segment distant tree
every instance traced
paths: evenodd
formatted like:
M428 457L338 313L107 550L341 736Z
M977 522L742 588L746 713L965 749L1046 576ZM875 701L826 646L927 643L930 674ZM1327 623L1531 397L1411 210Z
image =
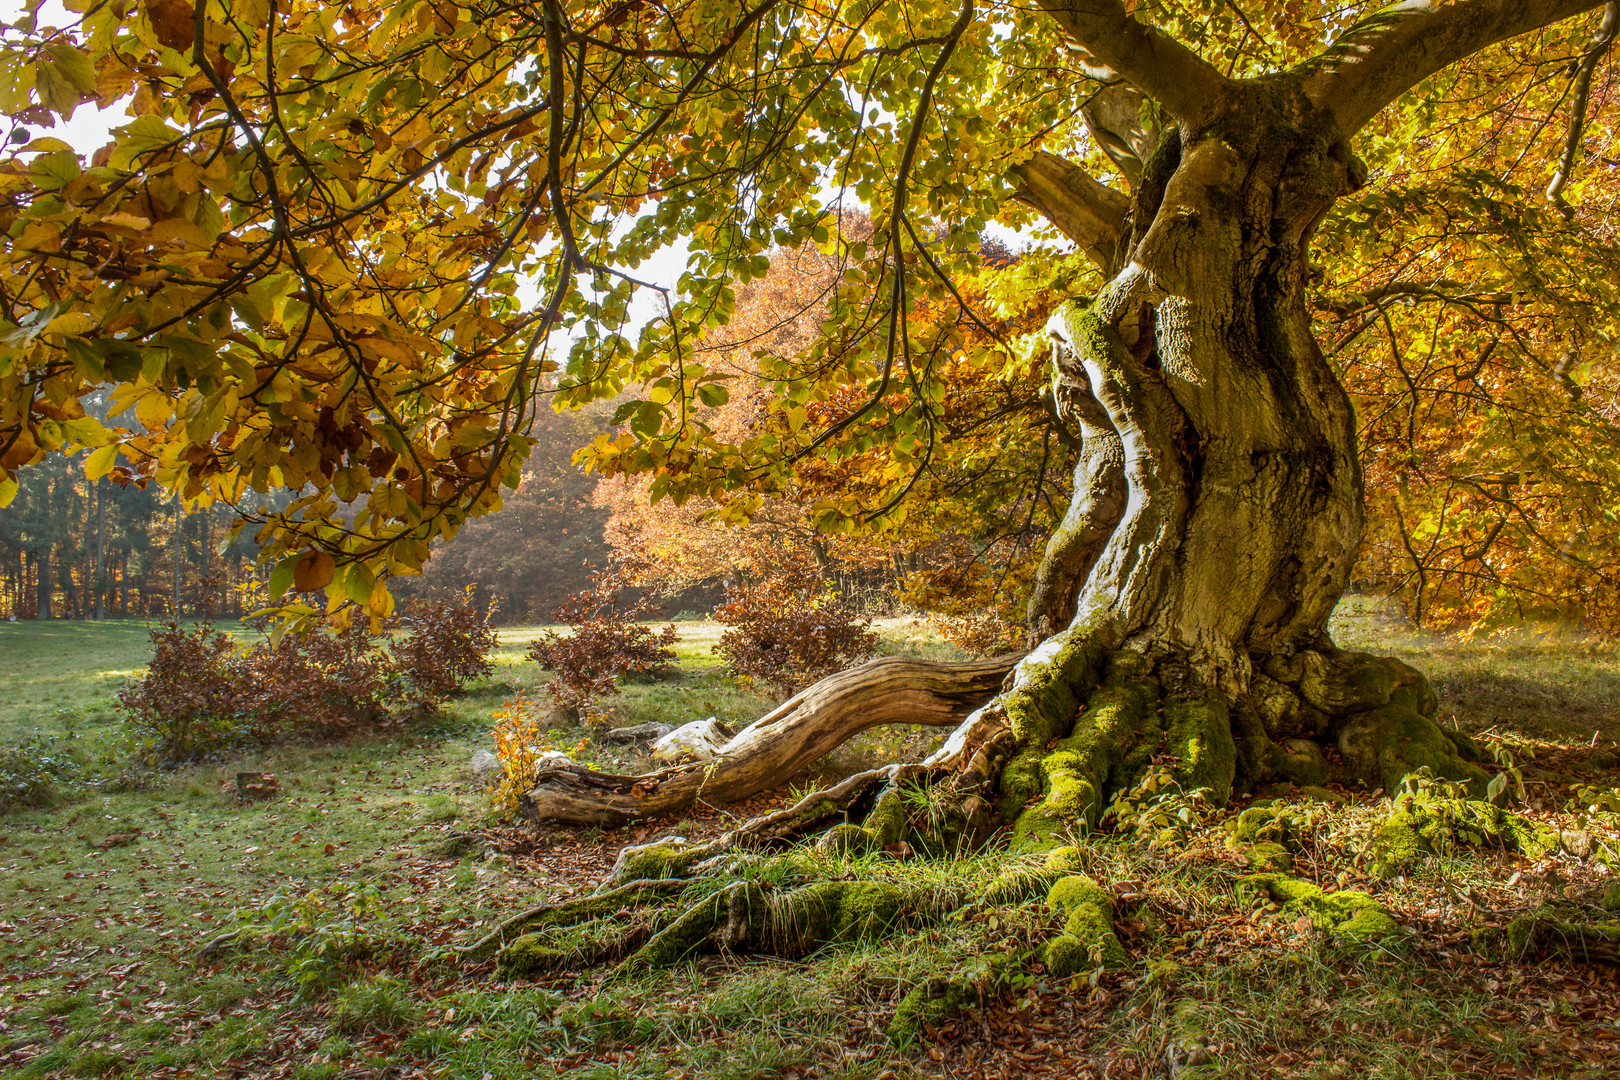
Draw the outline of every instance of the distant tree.
M454 537L436 548L420 576L402 579L396 589L404 596L456 597L472 586L481 605L494 604L502 622L548 621L551 611L568 597L586 588L593 568L605 564L609 551L602 532L610 512L592 503L596 480L572 462L574 454L605 427L605 409L594 408L561 414L546 410L537 415L532 431L533 447L524 463L518 487L504 497L502 510L472 521Z
M905 503L866 528L834 507L877 499L899 467L885 444L832 462L809 458L791 473L710 497L652 499L654 476L629 474L600 482L595 499L612 511L606 534L617 549L642 551L657 560L659 580L672 589L718 579L731 585L815 564L829 581L853 595L874 588L886 596L958 613L989 609L1018 622L1041 550L1067 502L1075 441L1057 419L1050 394L1037 378L1001 379L977 365L945 362L937 373L946 390L937 419L937 444L914 477ZM812 378L802 358L811 353L841 279L840 261L810 245L772 252L768 272L736 290L736 308L728 322L694 347L694 355L722 380L710 397L719 404L693 403L693 414L720 437L736 443L764 433L790 434L794 422L821 427L860 406L854 393L807 408L803 418L781 411L772 387L782 378ZM961 286L974 301L1000 311L961 331L969 342L1016 336L1043 322L1060 296L1031 284L1002 245L985 243L986 270ZM921 306L912 319L919 337L940 322L961 321L959 309ZM855 239L870 235L870 223L856 218L845 227ZM1041 448L1035 455L1013 451L1029 444ZM1000 295L992 301L986 291L1000 281Z

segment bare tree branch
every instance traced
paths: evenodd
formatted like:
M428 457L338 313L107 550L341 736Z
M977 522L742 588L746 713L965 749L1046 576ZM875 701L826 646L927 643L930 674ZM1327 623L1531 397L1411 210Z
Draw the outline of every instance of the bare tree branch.
M1219 71L1183 44L1157 28L1145 25L1130 16L1121 0L1040 0L1042 6L1057 22L1061 29L1096 65L1118 75L1160 103L1177 118L1196 127L1217 114L1226 100L1229 82Z
M1439 70L1492 44L1563 20L1600 6L1605 0L1465 0L1440 6L1425 0L1404 0L1374 13L1346 30L1327 50L1298 67L1307 96L1334 116L1344 136L1352 135L1394 99Z
M1107 271L1115 261L1115 245L1124 236L1130 197L1101 183L1083 169L1053 154L1040 151L1031 159L1009 169L1009 177L1017 188L1019 200L1034 208L1067 236L1076 242L1097 265Z
M1592 78L1597 64L1620 34L1620 3L1610 0L1598 31L1581 60L1574 81L1570 118L1563 151L1558 168L1546 191L1547 198L1569 217L1571 213L1563 197L1563 192L1572 176L1584 132Z

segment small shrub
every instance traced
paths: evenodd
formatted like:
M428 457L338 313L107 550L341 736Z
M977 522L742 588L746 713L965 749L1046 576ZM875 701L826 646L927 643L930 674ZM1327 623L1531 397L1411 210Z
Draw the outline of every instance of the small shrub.
M970 656L980 658L1024 651L1029 637L1027 628L1009 621L996 612L971 614L937 614L930 617L930 621L946 641L959 647Z
M120 691L119 699L143 763L160 766L198 760L223 749L260 743L299 729L331 733L388 727L436 710L466 680L492 671L489 655L497 644L495 632L469 602L461 605L442 603L415 607L401 619L409 633L395 642L391 628L377 634L362 622L337 632L321 631L243 646L205 620L189 630L173 622L151 632L154 653L144 678Z
M829 589L814 566L791 564L766 579L727 588L727 602L714 610L715 620L729 627L715 648L736 675L763 681L784 692L799 688L870 656L876 649L877 637L870 629L870 623Z
M320 1000L362 973L362 966L372 968L401 960L410 952L407 940L378 926L383 902L377 887L364 883L351 887L339 882L308 891L276 894L239 922L236 932L239 943L257 943L282 956L286 972L303 1000Z
M509 812L516 809L523 793L533 786L539 767L549 753L560 752L575 755L586 747L586 739L571 747L553 745L553 733L543 729L534 706L521 694L503 705L495 714L496 723L493 733L496 755L502 765L502 775L493 793L493 802L498 810Z
M254 645L244 656L245 673L251 682L244 688L245 709L262 724L279 731L300 723L329 731L360 728L383 728L399 723L420 711L404 673L385 647L386 640L360 622L336 633L320 630L304 635L286 634L279 642Z
M382 1032L396 1032L417 1023L422 1017L422 1007L411 996L409 986L399 980L383 976L374 976L345 986L337 996L334 1026L344 1034L361 1035Z
M632 554L614 553L607 567L590 575L591 587L566 599L553 613L553 618L571 629L566 636L550 629L542 633L530 648L529 657L554 676L544 687L558 706L580 719L589 719L591 708L599 699L618 693L618 679L630 674L654 674L675 661L676 628L670 625L657 632L640 623L657 615L659 608L648 594L624 604L624 593L653 568L651 560Z
M431 708L457 695L465 682L491 674L495 667L490 657L498 643L497 632L490 623L494 609L480 613L469 590L463 602L413 603L401 621L409 632L392 646L393 658L415 688L417 697Z
M156 762L179 763L197 760L225 746L249 741L261 734L245 707L246 670L240 646L227 634L205 621L188 630L173 621L149 632L154 652L144 678L121 689L118 697L141 756Z
M36 736L0 753L0 811L21 807L39 807L51 805L59 796L61 786L77 778L80 766L55 740Z

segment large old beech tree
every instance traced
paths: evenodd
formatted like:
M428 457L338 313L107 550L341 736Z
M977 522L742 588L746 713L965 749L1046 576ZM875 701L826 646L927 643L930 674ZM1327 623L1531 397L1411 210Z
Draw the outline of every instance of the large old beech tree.
M327 594L287 610L307 622L388 613L387 577L419 570L433 541L492 508L519 471L534 410L624 395L614 424L580 459L603 474L651 473L653 497L714 499L740 519L804 463L882 453L863 489L814 508L825 528L904 528L908 495L935 452L947 367L998 364L1006 377L1051 379L1050 410L1076 455L1074 497L1032 589L1029 655L955 666L886 659L821 682L742 732L716 764L620 778L567 767L542 772L527 801L536 818L615 824L776 785L864 726L894 721L956 726L932 758L859 775L702 848L664 847L620 860L628 895L671 890L666 874L725 874L721 849L820 835L823 846L890 846L914 832L907 791L935 788L931 829L976 838L1005 823L1016 845L1039 851L1079 829L1156 760L1215 803L1263 782L1357 781L1391 790L1414 768L1485 787L1469 746L1441 730L1426 680L1402 663L1336 650L1325 629L1358 553L1363 496L1352 405L1312 332L1313 234L1369 178L1356 141L1411 90L1458 64L1498 64L1502 77L1572 87L1552 129L1566 133L1553 198L1579 176L1593 71L1615 35L1615 11L1592 0L1471 0L1358 7L1046 0L1032 8L967 0L619 0L306 3L301 0L72 0L73 26L27 15L7 31L1 97L16 154L1 166L0 501L15 490L14 473L51 452L84 450L90 475L162 483L192 504L227 500L260 529L274 593ZM844 265L818 341L799 357L758 359L774 399L750 431L723 439L704 420L728 396L726 370L704 368L697 345L731 315L734 286L765 273L770 249L818 243ZM697 941L789 949L854 932L904 901L880 890L814 893L821 919L763 921L742 879L703 897L636 954L644 963L680 956ZM1018 272L1067 297L1039 339L988 334L962 290L989 222L1055 227L1074 247L1025 258ZM51 125L92 105L130 110L105 148L82 157ZM1422 120L1378 128L1376 141L1426 152ZM646 260L684 241L686 271L672 288ZM87 418L81 400L110 387L113 419ZM297 491L284 511L259 512L254 493ZM871 233L840 231L855 210L870 212Z

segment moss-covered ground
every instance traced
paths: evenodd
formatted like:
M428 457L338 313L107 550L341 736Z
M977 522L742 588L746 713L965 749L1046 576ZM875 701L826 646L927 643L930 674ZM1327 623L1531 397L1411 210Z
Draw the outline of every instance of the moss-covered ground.
M1620 1071L1620 985L1612 967L1504 950L1490 930L1552 903L1568 918L1617 919L1620 896L1602 863L1620 820L1601 808L1579 822L1567 809L1580 784L1586 803L1620 784L1620 653L1573 639L1525 634L1476 643L1420 638L1352 600L1335 630L1342 645L1399 656L1434 679L1445 724L1492 735L1512 754L1528 787L1522 817L1554 831L1583 830L1594 844L1587 858L1472 842L1465 822L1393 872L1374 864L1372 839L1391 815L1387 798L1336 790L1330 802L1286 792L1288 813L1247 840L1225 826L1250 799L1156 847L1101 831L1077 838L1074 871L1099 883L1126 959L1054 977L1041 951L1075 914L1047 903L1047 887L1009 904L958 903L939 917L898 919L891 929L793 961L698 954L665 971L613 980L561 968L506 980L492 958L465 965L452 949L518 908L590 891L623 845L673 830L698 838L788 794L619 832L531 828L490 819L486 794L466 768L502 702L544 680L521 656L536 629L506 631L498 670L440 716L383 736L259 748L169 773L129 771L113 695L148 653L140 623L0 624L0 744L44 736L69 763L53 805L0 814L0 1075L36 1076L481 1077L1166 1076L1434 1077L1459 1075L1608 1076ZM717 627L683 623L680 670L665 681L630 685L613 704L618 721L747 720L771 702L731 681L706 653ZM805 855L831 877L903 884L920 898L973 896L1009 872L1006 855L929 862L899 853ZM918 750L937 735L875 731L825 767L833 773ZM897 1008L933 980L962 1012L934 1009L907 1042L889 1037ZM276 773L279 797L242 805L222 789L240 770ZM1344 933L1357 894L1367 896L1401 928L1395 933ZM903 621L882 627L889 649L948 656L925 631ZM610 769L641 764L634 755L585 742L581 757ZM606 933L599 923L556 943L584 951ZM1250 865L1254 843L1273 843L1288 859ZM241 926L238 941L199 959L202 944ZM559 723L557 741L575 745L588 734ZM1320 890L1256 880L1258 869Z

